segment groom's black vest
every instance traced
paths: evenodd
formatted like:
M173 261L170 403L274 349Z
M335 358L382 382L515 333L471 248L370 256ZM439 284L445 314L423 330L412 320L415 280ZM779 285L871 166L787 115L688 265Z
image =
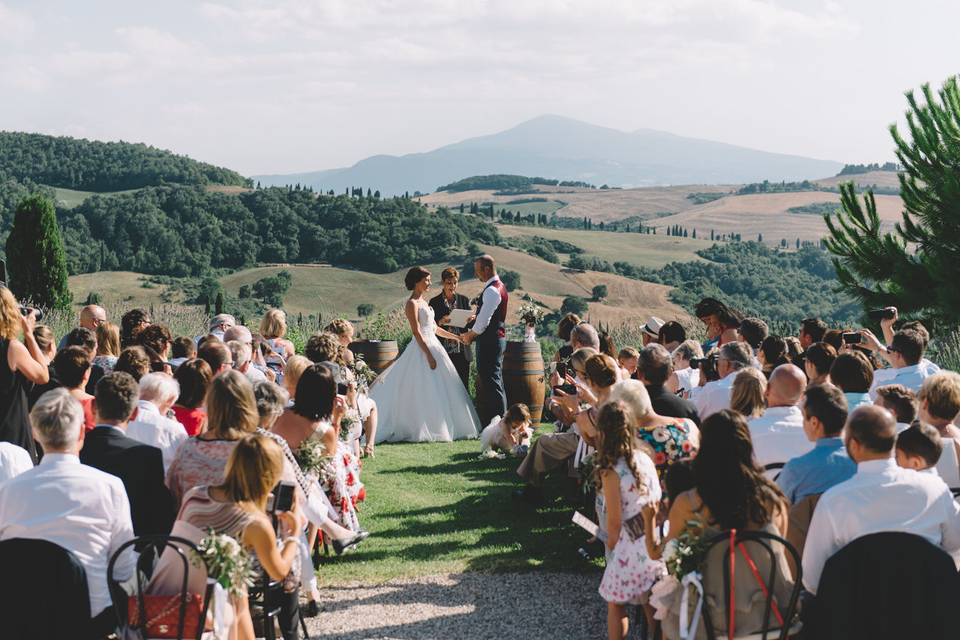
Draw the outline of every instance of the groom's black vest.
M505 286L499 278L487 285L481 293L479 299L479 304L477 310L477 315L481 312L483 305L483 297L487 288L494 288L499 292L500 302L496 310L495 310L487 327L480 336L485 339L502 338L506 338L506 320L509 295Z

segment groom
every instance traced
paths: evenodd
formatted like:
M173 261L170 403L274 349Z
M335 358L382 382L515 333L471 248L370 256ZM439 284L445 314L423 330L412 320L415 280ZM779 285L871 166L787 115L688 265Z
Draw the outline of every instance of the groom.
M484 285L479 301L476 319L471 330L461 336L462 340L466 345L476 342L475 354L477 365L477 400L479 416L483 425L488 424L497 415L502 416L506 413L507 403L503 382L502 365L506 342L505 325L509 295L505 286L497 275L494 259L489 255L482 255L474 261L475 275Z

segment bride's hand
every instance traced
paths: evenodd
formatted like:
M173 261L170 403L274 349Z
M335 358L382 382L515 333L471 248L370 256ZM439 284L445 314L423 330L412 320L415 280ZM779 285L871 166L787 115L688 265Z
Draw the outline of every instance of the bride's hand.
M437 363L435 358L430 354L429 353L427 357L428 359L428 363L431 370L435 370L437 366Z

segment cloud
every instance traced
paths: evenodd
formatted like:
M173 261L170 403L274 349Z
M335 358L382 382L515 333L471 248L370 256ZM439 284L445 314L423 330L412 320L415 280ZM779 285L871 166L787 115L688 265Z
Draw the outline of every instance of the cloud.
M25 42L33 36L35 31L35 23L32 17L26 12L12 8L3 3L0 3L0 42L15 43Z

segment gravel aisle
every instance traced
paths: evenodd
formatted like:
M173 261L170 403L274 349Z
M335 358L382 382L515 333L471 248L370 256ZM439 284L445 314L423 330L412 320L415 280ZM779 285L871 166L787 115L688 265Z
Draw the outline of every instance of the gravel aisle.
M600 574L534 573L521 574L451 574L393 581L376 586L348 585L323 589L320 616L308 620L311 638L354 640L429 640L435 639L506 640L591 640L606 636L606 606L597 592Z

